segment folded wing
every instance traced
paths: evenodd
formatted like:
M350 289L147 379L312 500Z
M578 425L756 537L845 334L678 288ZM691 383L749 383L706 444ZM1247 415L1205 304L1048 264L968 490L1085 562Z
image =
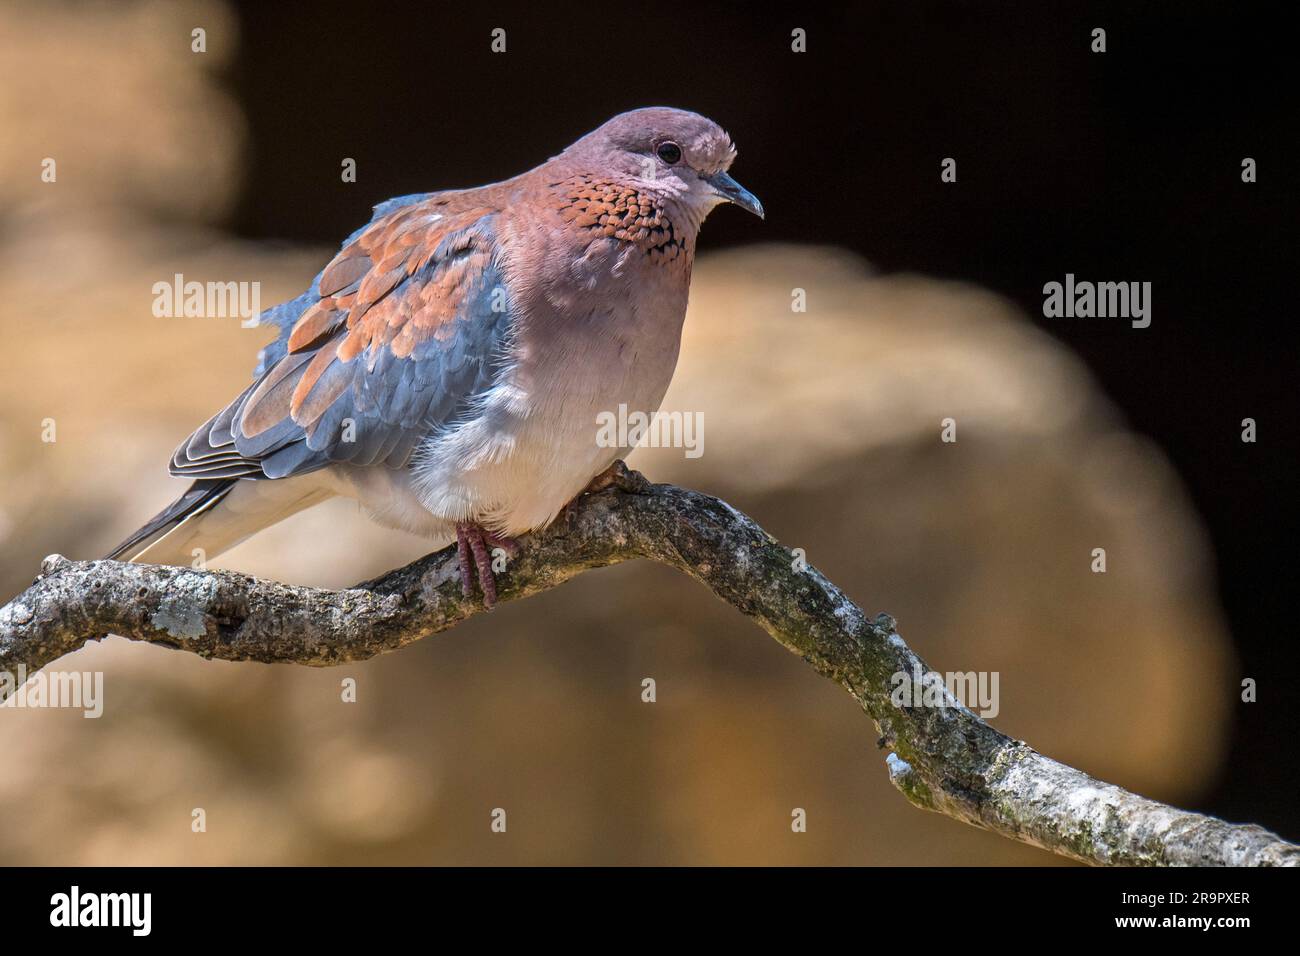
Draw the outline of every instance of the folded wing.
M171 473L196 478L281 478L310 472L335 462L403 467L425 435L474 413L475 401L495 383L508 358L511 310L494 230L495 208L465 202L454 193L397 199L378 207L370 225L354 234L304 295L264 315L282 327L280 338L264 350L258 379L243 394L181 444L173 458Z

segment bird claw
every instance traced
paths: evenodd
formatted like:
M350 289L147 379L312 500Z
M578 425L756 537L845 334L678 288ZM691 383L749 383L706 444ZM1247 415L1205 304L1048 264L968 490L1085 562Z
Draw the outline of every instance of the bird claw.
M568 527L572 527L577 517L577 507L582 498L612 488L633 494L642 494L650 489L651 483L639 472L628 468L622 459L616 461L590 481L587 486L561 509L560 516Z
M592 479L581 494L594 494L612 487L631 493L643 493L651 483L639 472L628 468L623 460L619 459Z
M515 539L491 533L474 522L465 521L456 523L457 553L463 597L469 599L474 598L474 582L476 576L485 609L492 610L497 600L497 590L490 548L500 547L513 557L519 553L520 545Z
M496 534L485 529L483 533L484 539L493 549L500 548L506 552L511 558L516 557L521 553L522 547L517 539L510 537Z

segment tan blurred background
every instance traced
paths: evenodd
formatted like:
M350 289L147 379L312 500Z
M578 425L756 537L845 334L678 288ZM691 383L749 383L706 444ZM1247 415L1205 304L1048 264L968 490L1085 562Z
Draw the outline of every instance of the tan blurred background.
M0 863L7 864L585 864L1043 864L1054 858L912 808L890 787L872 726L846 695L690 581L663 568L640 564L600 571L385 658L331 670L223 664L111 637L55 666L105 672L106 714L98 721L64 710L0 710ZM1076 360L988 291L916 276L875 277L867 263L834 248L773 245L710 253L705 232L680 365L665 409L704 412L706 454L694 461L671 449L638 453L632 463L653 477L720 494L818 566L868 610L894 613L905 638L937 669L1000 672L1000 728L1052 756L1153 797L1187 805L1214 782L1226 732L1222 701L1185 690L1226 680L1232 657L1212 588L1206 541L1176 476L1153 445L1131 434ZM164 466L177 441L245 385L268 329L242 329L236 319L155 319L151 285L171 279L261 281L264 306L298 294L334 250L237 241L219 229L246 170L241 115L218 81L235 22L219 3L0 6L0 191L0 329L7 372L0 381L0 579L5 600L27 584L45 553L98 557L179 491ZM299 516L215 562L288 581L342 587L422 554L422 541L370 526L351 506L339 501ZM226 39L203 58L189 54L188 33L197 21ZM507 809L508 833L490 833L490 812ZM1090 572L1094 547L1106 548L1109 573ZM940 420L957 420L958 442L940 442ZM808 811L807 833L790 832L793 807ZM658 702L641 703L642 678L657 680ZM356 678L358 702L341 702L340 681ZM42 158L57 160L57 182L40 181ZM807 290L807 313L790 311L793 288ZM206 810L207 832L190 832L195 807ZM57 442L41 442L43 420L55 419Z

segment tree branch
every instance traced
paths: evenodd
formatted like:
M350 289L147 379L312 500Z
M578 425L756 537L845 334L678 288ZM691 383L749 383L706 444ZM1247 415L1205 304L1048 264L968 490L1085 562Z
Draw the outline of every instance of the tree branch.
M1137 796L1049 758L991 728L937 685L945 706L897 706L890 700L898 675L927 675L931 669L906 647L888 614L870 619L815 568L805 567L769 534L722 500L670 486L649 484L637 473L620 470L610 487L579 499L550 529L527 536L499 582L499 601L516 600L554 587L585 570L641 557L669 565L700 581L819 672L846 688L878 726L891 781L913 804L1080 861L1108 865L1300 865L1300 849L1256 825L1232 825ZM108 633L225 660L330 665L366 659L452 627L483 609L461 595L454 547L338 593L259 580L235 572L49 558L34 585L0 610L0 672L34 671ZM919 685L910 699L924 699Z

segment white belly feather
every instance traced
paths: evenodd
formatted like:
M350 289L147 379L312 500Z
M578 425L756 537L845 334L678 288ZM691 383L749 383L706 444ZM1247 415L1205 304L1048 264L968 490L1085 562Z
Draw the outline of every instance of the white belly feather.
M621 403L630 411L656 412L668 387L676 364L685 309L685 283L675 283L663 295L638 298L589 287L590 301L565 301L562 310L541 319L533 315L517 339L512 367L465 422L435 431L424 441L407 469L346 468L344 493L357 498L375 520L444 541L454 538L454 521L473 520L511 537L548 524L596 475L631 450L625 447L602 447L598 441L600 413L616 413ZM627 290L627 276L615 272L609 281Z

